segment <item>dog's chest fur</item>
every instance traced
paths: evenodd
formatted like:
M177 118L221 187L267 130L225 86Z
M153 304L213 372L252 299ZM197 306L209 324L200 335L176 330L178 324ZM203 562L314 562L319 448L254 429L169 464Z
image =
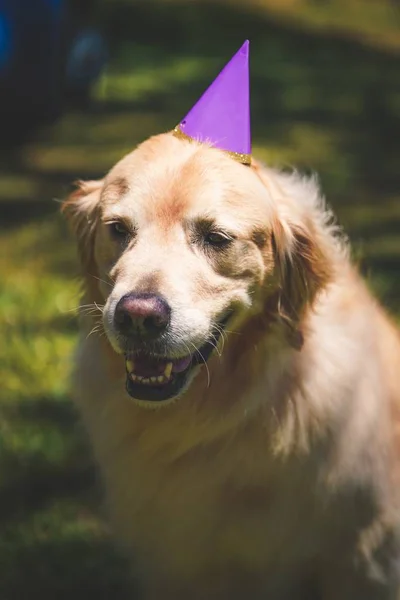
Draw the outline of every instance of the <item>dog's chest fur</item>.
M389 395L381 393L379 404L373 399L384 383L378 373L379 361L349 361L349 355L358 357L357 352L335 352L327 334L312 356L304 349L303 390L308 388L308 376L313 379L313 394L308 394L305 406L298 404L297 425L286 415L274 413L270 402L263 402L260 410L245 412L245 406L254 407L262 396L279 400L278 390L285 392L281 377L275 377L274 391L267 387L274 378L268 372L246 391L244 405L232 394L240 389L238 376L230 379L223 373L223 384L208 411L204 399L195 391L204 387L199 379L176 405L157 411L144 410L131 401L123 391L124 379L123 362L119 356L112 361L92 336L80 345L75 397L91 438L97 460L101 466L117 537L130 549L141 580L196 582L217 573L235 589L241 580L246 591L254 584L256 599L260 590L269 597L281 600L298 596L299 580L323 569L331 556L352 563L358 535L371 527L373 537L367 543L365 568L369 570L374 563L371 557L392 527L381 527L379 503L385 502L390 511L390 503L380 482L387 481L379 454L388 424L384 407ZM322 435L327 444L310 439L311 447L290 449L288 442L301 421L303 408L306 419L317 414L316 425L327 422L340 427L341 435ZM271 415L283 423L279 431L282 439L271 434ZM237 408L237 412L228 410L228 405L218 412L215 405L226 399ZM352 318L352 326L362 333L369 331ZM230 588L218 597L235 598ZM363 382L365 372L369 382L354 388L354 381ZM240 364L243 374L251 369L242 360ZM353 333L352 339L357 346L360 336ZM375 521L382 533L375 537ZM388 382L391 371L386 371L384 381ZM161 588L148 598L159 597ZM340 382L334 374L339 371L342 375ZM280 373L275 360L274 373ZM316 379L315 372L325 375ZM393 382L398 372L393 369ZM301 427L296 436L301 439ZM393 336L394 351L397 342Z
M192 449L186 455L171 461L163 458L162 443L157 454L144 452L140 444L130 444L130 457L124 444L110 459L109 469L105 470L110 500L114 507L113 514L119 537L132 543L138 557L149 554L152 558L147 568L154 568L153 563L166 569L192 575L199 570L219 567L223 568L232 563L250 571L264 569L277 561L282 567L281 555L288 564L310 560L319 553L318 522L321 516L316 509L316 488L312 475L301 462L278 466L259 461L253 439L248 445L245 440L234 440L229 443L225 438L222 442Z
M317 466L301 456L273 457L265 423L258 413L249 417L247 426L217 435L204 443L196 443L200 416L182 400L175 417L170 409L157 412L140 410L121 394L121 381L110 384L106 370L99 369L100 357L94 348L85 355L93 357L93 377L89 377L88 360L85 360L85 404L80 407L93 441L96 455L102 467L115 527L118 535L131 549L144 570L160 569L190 577L200 571L234 566L256 572L302 564L310 562L322 551L321 540L327 537L327 512L333 508L324 504L322 514L319 494ZM204 420L204 426L211 438L213 424Z

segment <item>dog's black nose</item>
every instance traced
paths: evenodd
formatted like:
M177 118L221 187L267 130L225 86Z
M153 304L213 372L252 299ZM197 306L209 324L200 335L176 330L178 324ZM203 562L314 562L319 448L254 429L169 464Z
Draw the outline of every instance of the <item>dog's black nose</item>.
M163 297L154 294L144 293L139 294L131 293L122 297L119 301L116 307L114 316L115 326L120 333L124 335L141 339L155 338L162 334L166 329L170 320L171 311L170 307Z

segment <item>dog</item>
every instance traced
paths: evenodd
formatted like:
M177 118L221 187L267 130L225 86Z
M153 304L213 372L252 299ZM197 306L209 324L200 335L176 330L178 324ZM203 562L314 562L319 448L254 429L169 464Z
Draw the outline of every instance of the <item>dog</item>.
M132 560L142 599L148 600L260 599L277 600L386 600L399 598L400 416L400 337L397 329L369 291L349 258L348 242L326 208L315 179L262 166L253 159L250 166L241 165L221 150L165 134L150 138L116 164L102 181L80 182L76 191L64 202L63 210L76 236L84 280L81 335L75 363L74 396L100 466L115 536Z

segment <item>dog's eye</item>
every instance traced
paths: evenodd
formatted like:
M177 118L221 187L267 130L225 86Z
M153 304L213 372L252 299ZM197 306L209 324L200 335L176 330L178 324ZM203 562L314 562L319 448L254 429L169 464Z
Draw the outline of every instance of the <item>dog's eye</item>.
M204 239L205 243L209 245L214 247L221 248L228 245L232 242L232 238L228 235L221 232L211 231L206 234Z
M130 232L127 227L124 223L119 221L115 221L108 224L108 227L111 235L114 239L121 240L125 240L130 234Z

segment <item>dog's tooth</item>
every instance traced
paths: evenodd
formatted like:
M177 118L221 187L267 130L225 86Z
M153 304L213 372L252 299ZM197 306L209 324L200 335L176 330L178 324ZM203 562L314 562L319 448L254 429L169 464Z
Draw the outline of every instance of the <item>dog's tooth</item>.
M151 378L150 376L150 380L152 383L156 383L158 378L156 377L158 376L152 376Z
M165 368L164 372L164 376L168 379L170 378L172 371L173 364L172 362L168 362Z
M162 376L159 376L156 378L158 383L162 383L165 379L164 375L160 375Z
M134 372L135 364L132 360L126 360L126 367L128 372L130 373Z
M146 384L150 383L150 378L146 377L141 377L140 379L141 383Z

